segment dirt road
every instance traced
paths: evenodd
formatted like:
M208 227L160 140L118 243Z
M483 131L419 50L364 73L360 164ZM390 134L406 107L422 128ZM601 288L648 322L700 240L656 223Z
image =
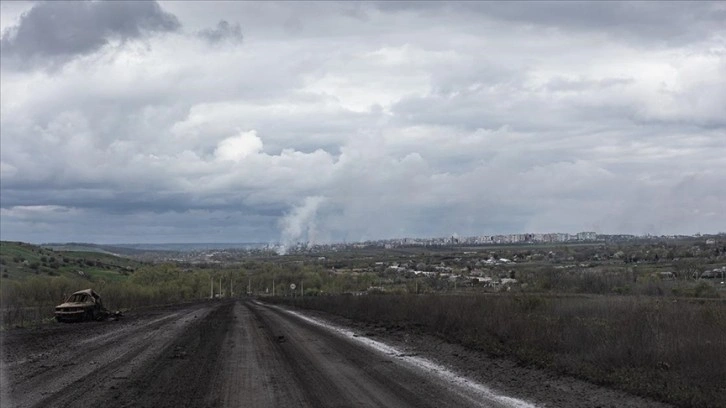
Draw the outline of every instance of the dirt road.
M120 321L53 325L36 329L14 330L3 335L2 407L57 407L102 405L106 407L526 407L549 404L528 402L526 398L505 396L477 382L465 379L421 356L411 355L389 345L304 315L256 302L205 302L154 310L128 316Z

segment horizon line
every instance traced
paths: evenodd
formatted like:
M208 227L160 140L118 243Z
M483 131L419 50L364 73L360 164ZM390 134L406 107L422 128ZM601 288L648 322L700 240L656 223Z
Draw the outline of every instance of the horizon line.
M202 241L194 242L190 241L182 242L122 242L108 243L73 241L36 242L6 239L0 240L0 242L18 242L39 245L67 245L74 244L111 246L118 245L128 246L135 245L254 245L272 245L276 246L305 244L320 245L359 244L370 242L406 240L434 240L454 238L459 239L467 239L485 237L505 237L523 235L535 235L539 236L552 235L561 235L576 236L582 233L593 233L597 236L629 236L642 238L647 237L684 237L719 236L726 235L726 232L685 234L660 234L646 233L642 234L622 233L599 233L592 231L581 231L576 233L558 232L534 233L536 232L488 234L459 236L456 234L441 236L416 237L412 236L404 237L384 238L353 241L348 241L344 240L319 243L308 241L297 241L293 243L284 243L280 241L215 241Z

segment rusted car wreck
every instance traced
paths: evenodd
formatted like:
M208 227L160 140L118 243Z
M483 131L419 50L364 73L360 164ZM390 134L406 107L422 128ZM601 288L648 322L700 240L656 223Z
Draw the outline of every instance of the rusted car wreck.
M106 319L110 314L105 308L102 303L100 295L91 289L85 289L74 293L67 298L65 302L55 307L55 317L58 322L67 322L90 321Z

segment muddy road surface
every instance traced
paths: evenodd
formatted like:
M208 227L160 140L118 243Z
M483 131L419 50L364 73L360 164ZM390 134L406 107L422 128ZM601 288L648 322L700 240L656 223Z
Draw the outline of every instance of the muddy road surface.
M527 393L502 393L474 380L457 375L456 371L415 353L407 353L399 347L306 315L253 301L202 302L201 303L149 310L132 314L117 322L94 322L75 324L57 324L32 329L12 330L3 334L2 394L0 401L2 407L75 407L80 406L127 407L515 407L558 406L544 400L527 398ZM613 396L611 407L623 401Z

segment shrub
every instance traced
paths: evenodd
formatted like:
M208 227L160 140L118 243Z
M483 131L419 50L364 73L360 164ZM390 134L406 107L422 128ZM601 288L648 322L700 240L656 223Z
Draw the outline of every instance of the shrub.
M694 296L702 298L718 298L719 294L714 286L706 282L700 281L694 289Z

